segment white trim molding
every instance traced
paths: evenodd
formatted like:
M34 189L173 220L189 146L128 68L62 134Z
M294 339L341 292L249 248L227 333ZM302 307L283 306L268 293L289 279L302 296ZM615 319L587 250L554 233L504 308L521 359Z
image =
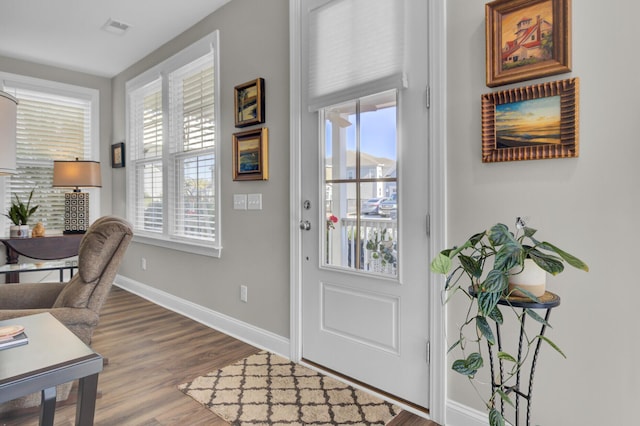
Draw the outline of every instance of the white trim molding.
M479 411L453 400L447 400L447 426L485 426L489 423L487 414Z
M446 74L447 52L446 29L446 0L429 1L428 17L429 81L430 92L429 125L429 193L430 227L429 252L432 257L445 247L446 241L447 170L446 166L447 162L446 154L447 142L446 126L447 120L446 89L447 85ZM431 419L442 425L450 425L446 416L447 374L450 370L447 365L446 321L447 311L441 299L444 283L441 277L431 273L428 278L429 288L429 316L431 349L429 406Z
M228 316L188 301L129 278L118 275L113 284L163 307L251 345L274 353L288 359L289 357L290 343L288 339L247 323L240 321Z

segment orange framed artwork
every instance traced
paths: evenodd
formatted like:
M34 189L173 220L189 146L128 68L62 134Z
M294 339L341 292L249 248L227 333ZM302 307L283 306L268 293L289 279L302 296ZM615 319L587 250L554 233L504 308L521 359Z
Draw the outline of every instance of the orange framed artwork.
M493 87L571 71L571 0L496 0L485 5L486 23L486 86Z
M482 98L482 162L494 162L579 157L579 82L578 78L564 80L545 83L485 94Z

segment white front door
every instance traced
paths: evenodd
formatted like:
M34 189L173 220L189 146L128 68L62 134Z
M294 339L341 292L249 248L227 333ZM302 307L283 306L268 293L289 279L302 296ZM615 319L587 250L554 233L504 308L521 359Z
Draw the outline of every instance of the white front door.
M414 404L428 408L429 394L429 370L427 348L429 328L427 211L428 207L428 118L426 102L426 50L421 57L411 59L412 74L407 88L379 93L322 109L318 112L301 114L302 149L301 220L302 268L302 358L340 373ZM418 41L413 48L427 45Z

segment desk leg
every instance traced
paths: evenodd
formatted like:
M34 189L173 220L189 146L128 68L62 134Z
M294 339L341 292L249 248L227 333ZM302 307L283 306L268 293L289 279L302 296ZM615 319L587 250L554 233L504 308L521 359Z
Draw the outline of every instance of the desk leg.
M98 373L79 379L78 398L76 410L76 426L84 426L93 425L95 410L97 393Z
M6 246L6 264L18 264L19 254L9 246ZM6 276L5 283L19 283L19 272L9 272Z
M53 426L54 422L54 418L56 402L56 389L57 388L53 387L42 390L41 394L41 398L40 419L39 424L42 426Z

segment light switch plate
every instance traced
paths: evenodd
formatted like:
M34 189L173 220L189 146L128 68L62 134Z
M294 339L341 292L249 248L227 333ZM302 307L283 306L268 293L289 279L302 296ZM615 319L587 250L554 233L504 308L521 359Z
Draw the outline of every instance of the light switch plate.
M248 210L262 210L262 194L258 193L260 194L248 194Z
M233 198L234 206L234 210L247 210L247 194L234 194Z

